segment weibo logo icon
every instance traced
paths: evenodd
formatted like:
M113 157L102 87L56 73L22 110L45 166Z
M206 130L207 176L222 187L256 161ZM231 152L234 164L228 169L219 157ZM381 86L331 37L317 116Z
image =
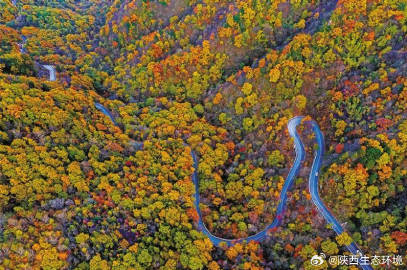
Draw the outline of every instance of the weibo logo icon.
M326 257L324 253L319 254L321 255L314 255L311 259L311 265L316 266L322 265L324 262Z

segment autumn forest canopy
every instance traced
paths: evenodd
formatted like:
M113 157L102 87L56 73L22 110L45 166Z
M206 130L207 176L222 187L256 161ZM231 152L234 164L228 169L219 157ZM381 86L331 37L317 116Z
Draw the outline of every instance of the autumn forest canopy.
M404 266L373 264L373 269L406 269L407 261L407 113L407 0L106 0L0 0L0 269L151 270L170 270L175 269L208 270L334 269L327 261L318 266L311 265L311 257L323 253L328 257L349 254L346 247L353 240L367 256L401 256ZM346 231L338 236L316 208L308 188L308 179L317 145L314 132L305 123L298 128L307 156L290 190L283 215L276 214L282 188L295 158L294 144L287 129L288 121L299 114L316 120L325 138L325 153L319 173L319 193L322 200ZM269 231L264 240L215 245L199 226L193 178L195 170L199 179L200 208L204 224L213 235L229 239L245 238L256 234L278 218L282 224ZM47 64L55 69L56 79L52 81ZM355 266L341 265L336 269L359 269ZM197 169L191 152L196 154Z

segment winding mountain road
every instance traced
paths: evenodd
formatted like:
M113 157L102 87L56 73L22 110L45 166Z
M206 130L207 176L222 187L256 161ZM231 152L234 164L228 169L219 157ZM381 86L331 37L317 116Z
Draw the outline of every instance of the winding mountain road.
M55 66L51 65L40 65L47 70L48 70L49 74L49 81L56 81L56 71ZM22 37L22 43L18 43L19 49L20 47L20 52L23 54L27 53L27 51L25 47L27 40L27 39L23 34Z
M294 140L294 145L296 156L293 164L284 183L280 196L280 200L276 212L276 219L264 229L256 234L246 238L234 239L227 239L215 236L209 231L203 221L202 213L199 206L200 202L198 168L198 160L195 152L191 148L191 155L193 159L194 172L192 176L192 180L195 186L194 205L198 213L199 218L198 223L198 229L202 231L211 241L214 245L218 245L223 242L230 246L236 243L247 241L260 241L266 238L270 230L280 225L285 211L287 199L287 193L290 189L297 175L306 156L305 147L297 131L297 126L303 122L304 116L298 116L291 119L288 124L288 130L290 135ZM305 122L311 124L314 133L316 137L318 148L315 153L314 159L309 177L309 190L314 204L327 223L331 225L333 230L339 235L345 232L342 226L327 208L322 201L319 195L318 188L319 172L321 167L325 144L323 135L317 123L313 119ZM108 117L116 126L117 124L113 116L101 103L95 103L95 107ZM346 247L352 254L362 256L362 250L353 242ZM359 267L364 270L373 270L372 266L359 263Z
M223 242L230 246L236 243L246 241L260 241L266 238L270 230L280 225L285 211L287 199L287 193L291 187L297 175L306 156L304 146L296 128L303 122L304 116L298 116L291 119L288 124L288 130L290 135L294 140L294 144L296 155L294 163L289 172L280 194L280 200L277 208L275 220L261 231L256 234L246 238L234 239L226 239L215 236L209 231L204 223L200 207L199 179L198 174L198 160L195 152L191 148L191 155L193 159L194 172L192 176L192 180L195 186L194 203L196 209L199 217L198 224L198 228L211 240L213 244L218 245ZM319 196L318 187L318 174L321 168L324 151L324 137L318 125L314 120L306 121L311 124L318 144L318 148L315 154L309 177L309 190L314 204L327 223L331 225L333 230L339 235L345 232L343 227L326 207ZM117 126L115 119L111 113L101 104L95 102L94 106L105 115L109 117L112 122ZM362 256L362 250L353 242L346 247L352 254ZM49 71L49 81L56 81L56 71L54 66L50 65L41 65ZM309 22L307 26L308 32L317 29L318 23ZM336 5L336 0L329 4L328 12L324 12L327 16L321 18L327 17ZM23 36L23 42L20 46L20 52L26 53L24 46L27 39ZM372 266L359 264L359 267L365 270L372 270ZM143 147L142 143L134 142L140 151ZM13 5L16 5L16 1L12 1ZM280 46L285 47L285 43Z

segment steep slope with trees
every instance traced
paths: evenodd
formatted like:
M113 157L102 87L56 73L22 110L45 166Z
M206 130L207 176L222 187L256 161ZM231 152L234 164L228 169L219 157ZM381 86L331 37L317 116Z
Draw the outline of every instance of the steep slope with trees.
M193 162L189 151L194 150L198 155L201 203L204 222L213 234L227 238L247 237L261 230L274 219L281 189L294 158L294 150L285 125L294 115L309 115L318 122L325 135L327 151L320 174L321 196L355 241L370 256L400 255L406 263L406 244L407 118L406 43L407 1L320 0L314 1L280 0L276 1L178 0L155 1L116 0L46 1L32 0L0 1L0 269L317 269L310 264L311 257L322 252L328 256L343 254L350 237L336 237L312 204L306 180L313 159L307 158L291 191L281 226L271 231L265 241L215 247L198 229L196 211L193 204ZM314 137L307 129L299 130L307 147L308 157L313 157ZM44 64L56 65L57 80L50 83ZM96 101L111 111L117 126L94 106ZM327 262L319 269L331 269ZM372 265L376 269L383 269L384 265Z

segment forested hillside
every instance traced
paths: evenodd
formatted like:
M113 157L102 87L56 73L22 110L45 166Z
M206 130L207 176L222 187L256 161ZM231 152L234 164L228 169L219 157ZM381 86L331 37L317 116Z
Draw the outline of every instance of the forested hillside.
M367 256L397 256L407 264L407 78L407 0L203 0L108 0L28 0L18 1L0 0L0 269L161 269L255 269L334 269L327 261L318 266L311 265L311 257L321 253L331 256L349 254L345 247L353 240ZM313 204L308 187L308 177L317 145L313 134L305 123L299 130L306 147L307 157L289 193L284 215L275 215L283 186L295 158L295 149L287 128L288 121L296 115L304 115L317 121L325 137L325 152L319 177L319 195L347 232L337 236ZM193 178L195 162L191 153L197 154L200 203L204 224L213 235L228 239L241 239L255 234L277 219L281 220L281 225L269 231L265 240L214 245L199 225ZM371 262L373 269L406 269L404 265ZM52 80L47 65L55 67L56 79ZM344 265L335 269L357 269ZM110 118L101 108L111 111Z

